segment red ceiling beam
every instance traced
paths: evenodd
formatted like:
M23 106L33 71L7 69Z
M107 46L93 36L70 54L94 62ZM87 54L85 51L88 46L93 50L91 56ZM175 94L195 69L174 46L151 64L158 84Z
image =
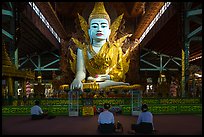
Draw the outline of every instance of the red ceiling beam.
M149 2L149 4L148 2L149 6L146 10L144 15L142 16L141 20L137 26L136 25L136 30L133 37L138 39L139 38L140 38L142 34L154 18L158 12L164 4L164 2Z
M52 7L50 3L51 2L35 2L36 4L39 8L50 24L56 32L61 39L66 39L64 40L68 39L68 36L63 26L58 18L56 13Z

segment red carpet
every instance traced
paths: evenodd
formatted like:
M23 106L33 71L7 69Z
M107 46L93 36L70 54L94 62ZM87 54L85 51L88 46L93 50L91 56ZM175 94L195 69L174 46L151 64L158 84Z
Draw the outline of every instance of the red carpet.
M29 116L2 116L2 134L5 135L95 135L99 134L97 131L97 119L98 115L94 115L96 116L76 117L62 116L58 116L54 119L49 120L47 119L32 121ZM155 134L162 135L202 135L202 115L154 115L154 126L157 131L159 131ZM124 130L123 135L128 135L130 130L130 125L136 121L137 116L133 116L115 115L115 121L119 121L123 124ZM114 133L118 135L123 133Z

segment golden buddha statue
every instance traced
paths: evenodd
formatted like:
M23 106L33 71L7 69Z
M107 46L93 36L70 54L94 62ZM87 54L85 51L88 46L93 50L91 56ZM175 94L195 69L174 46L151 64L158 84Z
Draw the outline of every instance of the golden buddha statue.
M90 15L87 23L83 17L78 14L79 19L81 27L84 33L85 42L83 43L76 39L72 38L73 42L77 45L78 49L77 50L77 56L71 49L71 54L73 58L73 61L70 60L72 71L76 74L75 78L71 84L70 90L76 89L80 89L82 90L87 88L96 90L101 89L113 87L130 87L129 83L125 83L125 74L128 70L130 60L127 58L129 54L130 50L129 48L124 54L121 48L126 38L131 36L131 34L128 34L116 40L115 41L116 33L120 25L123 15L123 14L118 17L112 24L109 16L105 9L103 2L96 2L93 10ZM86 76L87 80L85 82Z

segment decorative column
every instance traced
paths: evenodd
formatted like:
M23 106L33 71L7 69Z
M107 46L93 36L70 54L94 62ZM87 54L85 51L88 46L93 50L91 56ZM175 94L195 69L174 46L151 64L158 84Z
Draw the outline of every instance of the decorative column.
M12 105L12 101L14 94L13 83L13 79L10 77L7 78L8 84L8 97L9 105Z
M182 93L182 97L184 97L187 95L188 89L189 71L189 49L191 41L200 41L202 45L202 37L198 34L202 33L202 18L201 20L202 12L202 8L201 10L202 5L201 4L195 7L193 7L193 2L184 2L186 3L182 3L182 8L181 8L183 13L182 14L182 23L181 27L183 27L182 34L183 32L182 41L183 46L182 51L182 78L181 85ZM195 29L193 31L190 27L191 22L193 22L197 24L199 26ZM199 57L199 56L200 55L196 56Z
M182 39L182 46L183 44L182 53L182 72L181 91L181 95L182 97L186 97L186 92L188 89L187 90L188 84L187 86L188 77L187 73L189 64L189 42L187 37L189 32L189 20L186 15L186 10L187 12L188 6L187 8L188 3L184 3L182 6L182 16L181 18L183 26L182 31L183 32Z
M24 79L22 83L24 84L22 84L22 88L23 92L22 90L23 98L26 96L26 79Z
M182 58L181 62L182 66L182 70L181 74L182 72L181 77L182 75L181 82L181 96L184 97L185 97L185 61L184 63L185 55L183 48L182 51Z

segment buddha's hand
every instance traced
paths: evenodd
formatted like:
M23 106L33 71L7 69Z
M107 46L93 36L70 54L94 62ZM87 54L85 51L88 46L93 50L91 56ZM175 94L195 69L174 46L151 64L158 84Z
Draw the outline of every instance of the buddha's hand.
M96 75L95 77L90 76L89 75L88 80L93 81L99 82L100 81L110 80L110 75L106 74L98 74L100 75Z
M79 90L83 91L83 86L82 82L78 79L74 79L72 83L71 84L70 88L71 92L73 90Z

